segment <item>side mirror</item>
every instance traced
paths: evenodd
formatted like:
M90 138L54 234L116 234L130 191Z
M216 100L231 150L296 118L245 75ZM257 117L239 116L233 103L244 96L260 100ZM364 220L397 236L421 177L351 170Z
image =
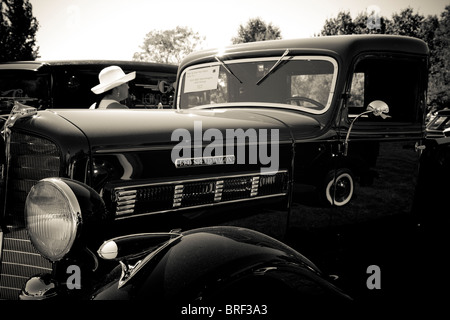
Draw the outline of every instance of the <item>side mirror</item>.
M348 150L348 142L349 136L353 126L357 119L363 115L371 113L375 115L375 116L379 116L383 119L385 119L391 117L387 114L389 111L389 106L384 102L380 100L374 100L367 106L366 111L363 112L354 118L351 123L347 133L346 138L344 142L344 156L347 156Z
M389 114L389 106L384 102L380 100L374 100L376 101L372 101L368 106L366 110L368 110L365 112L361 114L363 114L372 112L375 116L379 116L385 119L391 116L387 115L388 112Z

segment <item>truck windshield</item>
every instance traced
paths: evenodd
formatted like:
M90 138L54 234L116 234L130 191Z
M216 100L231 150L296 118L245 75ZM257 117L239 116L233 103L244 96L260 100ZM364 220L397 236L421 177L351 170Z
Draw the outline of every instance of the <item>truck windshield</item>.
M1 114L9 113L13 106L15 101L38 108L45 108L49 102L49 95L48 76L44 75L40 75L34 72L22 71L5 70L0 72L0 104Z
M181 76L177 98L178 109L244 106L248 107L255 106L270 106L299 109L305 111L318 114L323 113L329 108L334 91L337 73L337 64L334 59L322 56L286 56L281 61L279 57L238 60L223 60L212 63L193 66L184 70ZM276 64L276 68L272 68Z

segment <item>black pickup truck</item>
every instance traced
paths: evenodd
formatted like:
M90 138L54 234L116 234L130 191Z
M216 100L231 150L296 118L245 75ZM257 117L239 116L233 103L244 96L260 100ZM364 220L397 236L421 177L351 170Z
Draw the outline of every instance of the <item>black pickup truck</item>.
M190 54L179 66L172 110L112 110L58 109L37 110L18 103L4 123L1 190L5 204L1 215L2 263L0 294L2 298L40 299L75 298L115 299L147 299L158 305L165 302L182 301L182 307L219 297L264 295L269 292L284 293L308 300L347 300L348 296L338 289L306 258L266 235L244 229L237 218L257 213L262 219L260 230L269 233L276 223L297 223L310 213L349 223L397 214L414 216L419 225L422 212L440 184L419 170L421 159L429 158L440 166L443 162L430 154L446 149L448 140L426 142L425 125L428 61L428 47L422 40L402 36L357 35L259 42L231 46L221 50L207 50ZM423 167L435 170L440 169L428 161ZM23 265L34 266L19 275ZM232 226L209 227L224 224Z

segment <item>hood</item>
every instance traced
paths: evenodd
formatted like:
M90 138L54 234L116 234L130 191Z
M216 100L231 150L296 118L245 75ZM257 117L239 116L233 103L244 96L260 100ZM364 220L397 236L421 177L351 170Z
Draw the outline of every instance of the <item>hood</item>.
M165 190L170 197L164 198L159 207L153 203L151 212L163 211L174 206L172 187L182 179L193 191L199 183L196 179L203 179L206 188L217 180L232 189L237 175L242 183L253 183L254 175L277 172L277 178L271 182L277 184L277 192L267 189L261 190L261 196L284 195L287 191L287 173L292 164L294 138L290 127L276 118L284 114L272 111L269 115L264 114L265 109L247 109L189 110L184 111L170 110L98 110L56 109L40 111L36 116L19 119L14 126L16 131L28 132L51 141L60 147L61 153L63 175L88 182L93 189L106 195L110 191L113 195L119 189L127 190L139 181L140 188L162 191L161 184L169 184L170 188ZM306 116L296 115L296 125L307 133L320 129L318 122ZM218 199L223 202L240 197L240 192L229 193L229 198ZM147 206L143 204L139 214L148 212ZM114 202L106 204L116 208ZM247 191L253 189L244 189L247 198ZM207 199L216 201L216 198Z
M227 137L227 130L234 130L241 129L245 131L252 129L257 131L261 129L273 130L278 129L280 142L292 142L292 136L290 128L283 119L289 120L292 126L292 115L289 117L290 112L268 112L263 109L250 110L246 109L188 110L181 111L171 110L56 110L49 111L71 123L81 130L88 139L93 153L101 149L115 149L140 148L144 149L162 148L172 146L180 141L174 137L175 130L189 130L192 141L201 140L205 141L199 131L204 132L209 129L219 129L223 134L224 138ZM319 130L320 126L317 121L306 116L296 115L295 125L302 128L302 132L308 135ZM210 140L204 143L209 144Z

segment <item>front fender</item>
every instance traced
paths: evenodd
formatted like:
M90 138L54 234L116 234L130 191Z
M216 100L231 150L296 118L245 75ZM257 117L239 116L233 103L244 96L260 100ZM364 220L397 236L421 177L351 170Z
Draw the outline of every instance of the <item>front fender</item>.
M273 303L295 298L326 300L350 300L347 296L326 280L316 266L304 256L282 243L258 232L238 227L210 227L197 229L182 233L180 237L149 260L123 285L119 287L120 278L100 288L94 295L93 300L144 300L152 304L152 308L162 306L172 306L171 310L175 310L191 304L219 305L224 303Z

